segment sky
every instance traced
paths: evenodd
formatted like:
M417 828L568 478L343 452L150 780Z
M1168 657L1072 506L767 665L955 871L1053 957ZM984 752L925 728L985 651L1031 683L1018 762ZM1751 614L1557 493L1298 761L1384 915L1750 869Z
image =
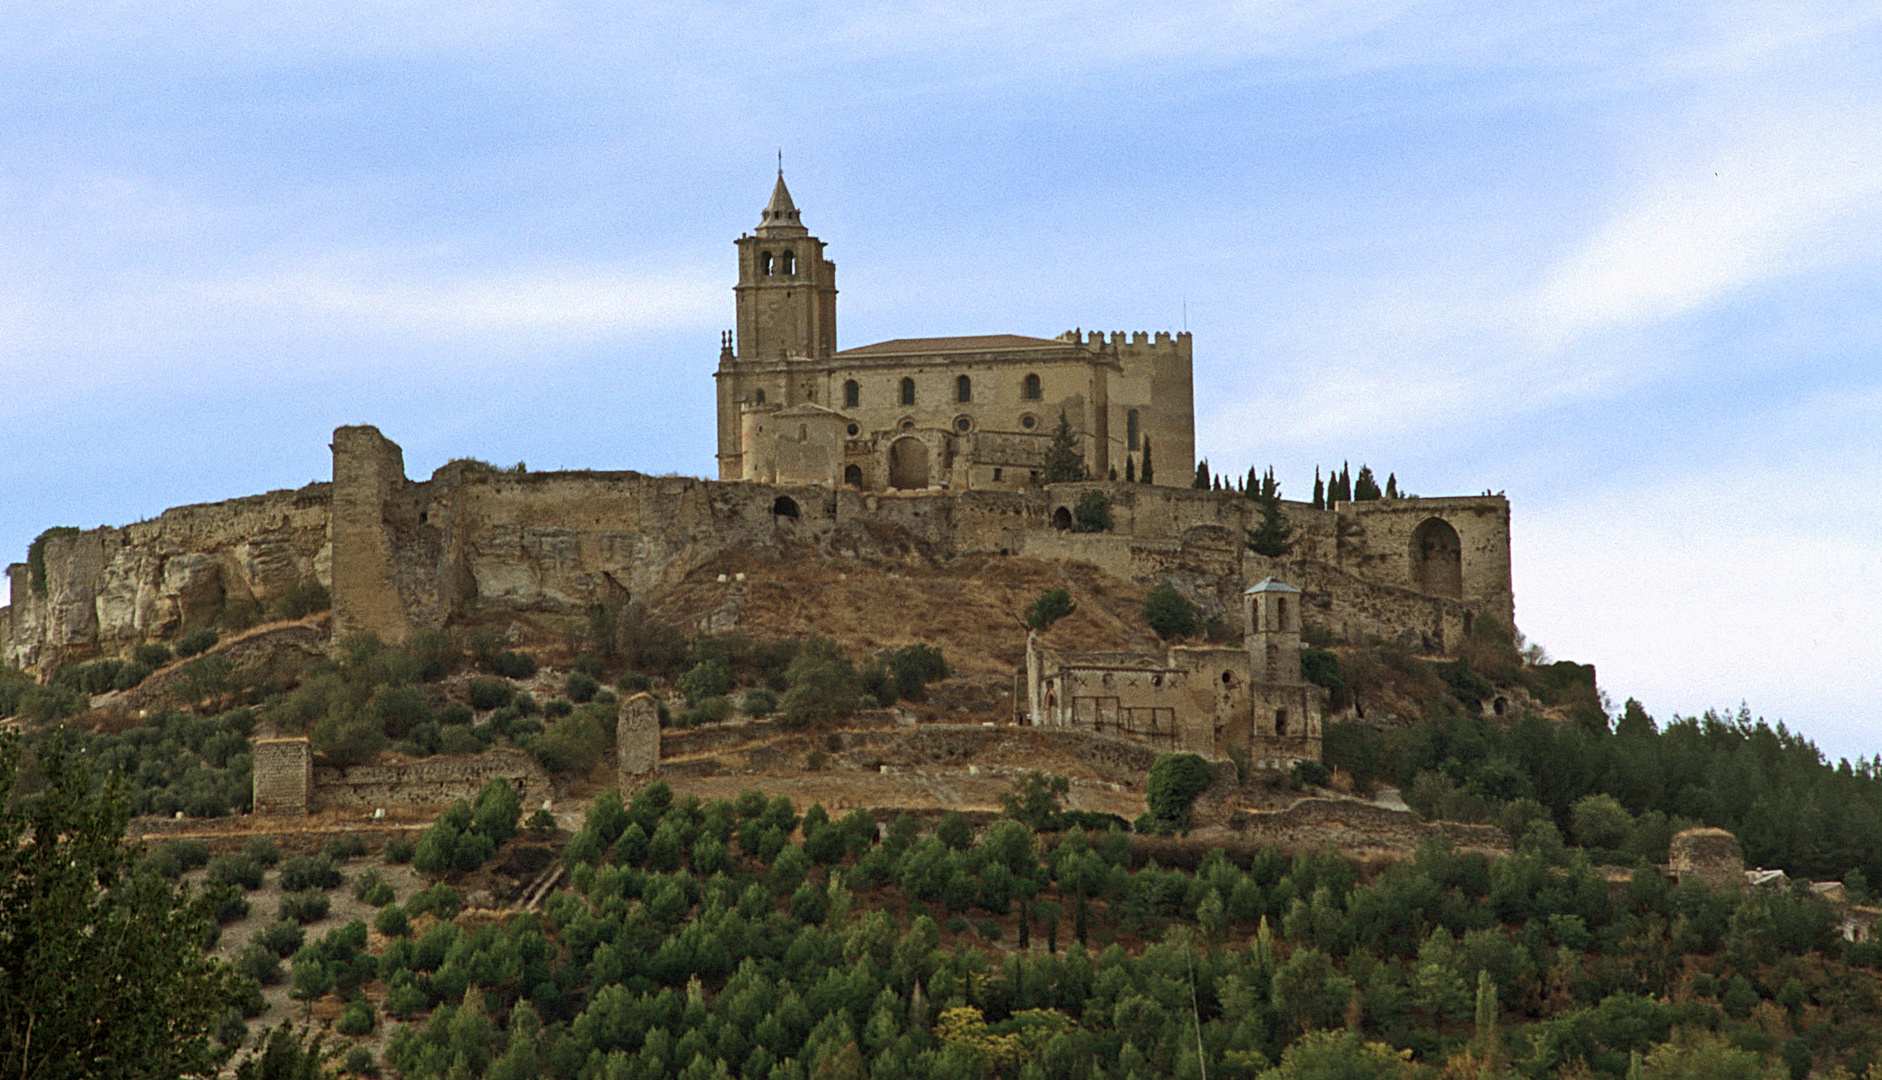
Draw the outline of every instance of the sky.
M1188 2L593 4L462 0L105 2L79 6L0 0L0 561L18 561L46 526L124 524L179 506L327 479L332 428L371 422L400 444L414 478L462 455L500 463L711 475L717 335L732 326L733 239L756 225L780 155L799 209L838 266L840 348L906 336L1185 328L1194 332L1199 453L1219 471L1273 466L1286 496L1306 498L1316 467L1365 463L1418 495L1508 493L1519 629L1556 658L1592 663L1614 703L1637 697L1659 719L1740 707L1809 736L1831 759L1882 754L1874 670L1882 636L1882 15L1872 2L1507 4L1395 0Z

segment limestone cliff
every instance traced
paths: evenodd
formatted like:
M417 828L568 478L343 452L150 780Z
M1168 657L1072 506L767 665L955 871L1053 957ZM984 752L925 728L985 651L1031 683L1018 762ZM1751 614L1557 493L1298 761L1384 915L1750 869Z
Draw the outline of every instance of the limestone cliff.
M167 640L196 628L247 624L266 616L272 604L300 585L330 583L331 546L327 537L331 484L317 482L300 489L170 509L157 518L119 528L50 532L37 543L33 563L9 566L12 602L0 624L0 661L39 672L99 655L115 655L138 642Z

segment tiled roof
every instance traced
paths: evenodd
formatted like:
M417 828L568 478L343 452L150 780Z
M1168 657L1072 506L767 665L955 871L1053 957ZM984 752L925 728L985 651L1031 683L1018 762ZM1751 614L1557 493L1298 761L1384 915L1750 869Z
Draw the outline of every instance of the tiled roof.
M1045 347L1072 348L1067 342L1019 335L1000 334L975 336L897 339L839 351L838 356L853 356L939 353L1025 349L1029 350Z

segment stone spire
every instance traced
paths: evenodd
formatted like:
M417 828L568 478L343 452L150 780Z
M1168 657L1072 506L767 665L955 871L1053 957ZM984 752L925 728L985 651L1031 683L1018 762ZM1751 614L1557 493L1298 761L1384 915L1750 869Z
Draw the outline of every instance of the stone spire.
M755 234L762 237L809 236L799 217L799 212L795 206L787 187L780 168L777 180L769 202L761 214L761 221Z

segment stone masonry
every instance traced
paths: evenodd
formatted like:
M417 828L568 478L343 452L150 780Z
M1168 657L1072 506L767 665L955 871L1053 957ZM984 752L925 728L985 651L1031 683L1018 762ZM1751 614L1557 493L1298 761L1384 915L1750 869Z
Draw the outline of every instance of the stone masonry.
M650 694L641 691L621 703L617 729L616 751L619 773L624 788L659 771L661 744L657 702Z
M303 737L288 738L256 739L253 745L252 770L252 811L259 814L306 814L312 809L313 757L309 740Z

